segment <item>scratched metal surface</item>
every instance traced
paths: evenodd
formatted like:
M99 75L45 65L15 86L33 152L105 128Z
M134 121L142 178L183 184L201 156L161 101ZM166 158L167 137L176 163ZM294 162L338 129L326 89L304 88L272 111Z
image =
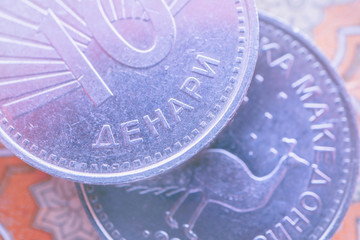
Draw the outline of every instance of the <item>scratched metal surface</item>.
M0 67L0 100L1 116L0 133L3 143L18 156L34 167L55 176L87 183L102 184L129 182L150 177L170 169L187 160L210 142L231 118L242 100L250 83L256 60L258 44L258 28L257 15L254 1L180 0L166 2L161 0L111 1L85 0L81 1L51 0L1 0L0 5L0 48L1 52Z
M48 239L67 240L75 238L81 240L96 239L96 235L82 213L78 214L75 219L73 214L64 214L74 210L74 197L69 197L68 191L61 190L72 187L63 180L53 180L45 174L28 166L15 157L11 157L12 153L1 146L0 151L0 207L0 239L22 239L31 240ZM346 86L354 102L358 108L360 80L360 62L358 58L358 47L360 43L360 35L358 30L360 25L360 14L350 14L360 10L360 0L332 0L316 1L308 0L292 1L256 0L257 5L260 9L269 11L299 27L311 37L328 57L332 62L336 54L340 60L336 66L346 82ZM359 194L357 194L339 231L332 239L341 240L359 240L360 214ZM62 224L70 221L76 224ZM65 187L64 188L54 187L61 185ZM298 4L294 7L293 2ZM306 28L300 27L304 24Z
M254 78L246 99L232 122L209 149L204 151L189 164L169 174L147 181L124 185L108 186L79 185L80 196L89 216L99 233L106 239L187 239L191 240L204 239L249 239L256 240L279 239L330 239L340 224L350 203L356 180L358 160L358 138L356 122L343 82L323 55L299 33L269 17L260 16L260 51Z

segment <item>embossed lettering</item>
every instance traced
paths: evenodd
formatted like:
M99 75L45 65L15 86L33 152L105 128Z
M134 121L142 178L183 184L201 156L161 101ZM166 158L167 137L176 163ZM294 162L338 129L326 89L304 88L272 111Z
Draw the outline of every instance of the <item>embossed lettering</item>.
M154 43L149 49L143 50L137 48L132 45L123 38L109 20L105 17L106 15L100 0L94 0L92 1L83 1L86 5L86 9L83 13L87 26L97 41L107 53L115 60L128 66L143 68L152 66L158 63L166 57L171 50L175 40L176 34L176 28L175 21L166 3L162 0L155 0L151 1L147 0L139 0L151 20L156 36ZM179 6L185 6L186 2Z
M99 134L98 138L95 144L92 145L93 148L111 148L115 147L120 144L118 143L116 143L112 130L110 125L104 125L101 130Z
M211 65L218 66L220 63L220 61L206 56L201 55L197 55L196 58L199 64L203 68L197 67L193 67L192 70L194 72L208 77L213 78L215 77L216 73L210 66Z
M197 92L201 84L199 80L194 77L188 77L183 84L180 89L185 93L191 97L198 101L201 101L202 97Z
M312 165L313 171L313 173L311 179L311 184L314 185L322 185L327 184L331 182L331 178L328 176L323 172L319 169L318 170L318 165L314 164Z
M170 107L171 111L174 116L176 122L180 122L181 121L180 114L184 111L191 111L195 108L182 102L173 98L172 98L168 100L168 103Z
M135 137L140 133L140 129L138 128L139 122L138 120L134 120L132 121L131 121L124 123L121 124L121 127L124 139L125 145L133 145L144 142L143 141L143 138L139 137Z
M334 163L336 158L336 148L328 146L314 146L315 156L315 161L318 163L322 162L329 163L329 162Z
M329 108L330 107L326 104L316 103L305 103L304 106L304 108L308 109L313 111L313 114L309 119L310 122L314 122L319 120L320 119L328 112Z
M266 231L266 236L264 235L260 235L256 236L253 240L283 240L287 239L288 240L292 240L292 238L289 234L285 228L282 223L277 223L275 226L276 229L274 230L270 229Z
M155 124L159 123L166 129L170 129L170 126L161 110L159 109L155 110L155 112L157 116L155 119L151 120L149 116L147 115L143 117L144 121L145 121L150 131L154 137L158 137L159 135L159 134L155 126Z
M276 43L270 43L269 39L265 37L264 36L261 40L262 45L261 49L266 52L266 56L267 62L270 67L274 67L278 66L282 69L285 70L290 71L295 59L294 55L288 53L274 60L272 54L272 50L278 50L280 49L280 45Z
M273 229L271 229L267 230L265 234L256 236L253 240L291 240L293 239L290 235L285 226L289 226L294 227L294 228L297 232L302 233L303 231L302 225L303 227L304 223L305 225L309 225L310 224L310 220L297 208L292 208L291 211L291 216L289 215L285 216L282 220L282 222L278 222ZM307 197L309 196L306 191L306 193L302 195L300 200L308 201ZM313 203L306 202L304 205L305 205L304 209L311 208Z
M96 106L100 105L113 95L111 91L98 73L67 32L56 15L50 10L48 10L48 15L40 26L40 29L52 44L53 46L70 69L72 73L82 86L84 90Z
M315 85L314 84L315 80L313 76L310 74L308 74L295 82L291 85L296 91L297 94L300 95L300 100L302 101L306 101L317 95L322 93L322 92L319 86Z
M300 200L301 206L306 210L312 212L314 212L322 207L322 203L321 199L316 193L308 191L306 192L305 192L301 195Z
M321 132L316 135L313 139L313 142L316 143L317 143L322 140L329 139L333 141L337 140L336 139L335 135L330 131L334 128L334 125L331 123L325 123L323 124L312 125L311 128L312 130L316 130L316 131L320 130Z
M305 223L306 225L310 224L310 223L309 219L305 216L296 208L292 208L291 211L294 215L293 217L288 216L284 217L284 222L287 222L292 226L300 233L304 232L303 231L302 227L301 229L301 224Z
M270 238L267 239L278 240L283 240L284 238L284 237L288 240L292 240L291 236L289 234L285 228L282 223L277 223L275 226L276 229L276 233L272 230L271 229L266 232L266 233Z
M270 67L274 67L278 66L284 70L290 70L291 66L292 67L294 60L294 56L292 54L288 53L270 62L268 62L270 66Z

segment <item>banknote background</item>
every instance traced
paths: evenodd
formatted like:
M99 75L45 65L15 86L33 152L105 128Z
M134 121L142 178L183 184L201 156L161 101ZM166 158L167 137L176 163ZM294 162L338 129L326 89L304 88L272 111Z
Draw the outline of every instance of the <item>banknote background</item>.
M91 240L99 239L86 216L77 197L74 184L65 180L53 178L27 165L15 157L1 145L0 147L0 239L7 240L13 239L20 240L45 240L49 239L64 240ZM347 89L350 93L360 124L360 0L256 0L258 8L264 12L280 17L285 21L300 29L312 39L329 58L345 80ZM360 180L350 209L341 227L335 236L334 240L360 240Z

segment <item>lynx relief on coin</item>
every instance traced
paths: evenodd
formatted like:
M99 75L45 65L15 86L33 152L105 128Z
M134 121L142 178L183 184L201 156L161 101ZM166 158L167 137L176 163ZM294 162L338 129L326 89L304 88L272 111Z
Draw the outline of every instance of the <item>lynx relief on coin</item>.
M78 0L3 0L0 4L0 136L5 145L28 163L52 175L87 183L104 184L129 182L154 176L186 161L212 140L231 118L241 102L249 85L257 57L258 39L258 23L255 3L251 0Z
M327 61L302 35L272 18L260 16L260 39L259 58L252 83L245 99L233 121L215 141L210 149L203 151L190 162L171 172L146 181L110 186L78 185L82 202L96 229L105 239L176 240L227 240L240 239L244 240L311 239L330 239L341 222L350 203L358 169L358 139L356 122L350 104L348 96L341 80Z

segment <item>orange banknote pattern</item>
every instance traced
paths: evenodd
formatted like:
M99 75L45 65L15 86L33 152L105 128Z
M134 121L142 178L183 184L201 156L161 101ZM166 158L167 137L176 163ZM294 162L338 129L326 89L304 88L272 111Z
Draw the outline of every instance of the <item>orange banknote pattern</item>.
M358 116L358 123L360 123L360 13L360 1L355 1L349 4L336 6L332 6L326 9L324 21L314 29L314 38L316 42L322 49L325 53L332 61L333 65L338 68L346 83L346 86L352 97L354 107ZM360 181L359 179L353 202L347 214L344 222L334 239L339 240L348 239L346 240L360 239Z
M94 240L99 238L90 223L85 213L77 196L76 189L74 183L64 180L51 177L29 166L14 156L4 148L0 148L0 239L7 240L49 240L53 239L62 240Z
M27 165L4 148L0 146L0 239L7 240L17 239L32 240L91 240L100 239L92 227L83 209L77 196L75 187L72 182L51 177ZM280 17L289 23L299 28L315 41L315 42L329 58L333 64L339 71L345 80L347 89L351 94L355 109L360 119L360 0L256 0L259 9ZM353 202L343 224L334 238L336 240L360 240L360 180Z

